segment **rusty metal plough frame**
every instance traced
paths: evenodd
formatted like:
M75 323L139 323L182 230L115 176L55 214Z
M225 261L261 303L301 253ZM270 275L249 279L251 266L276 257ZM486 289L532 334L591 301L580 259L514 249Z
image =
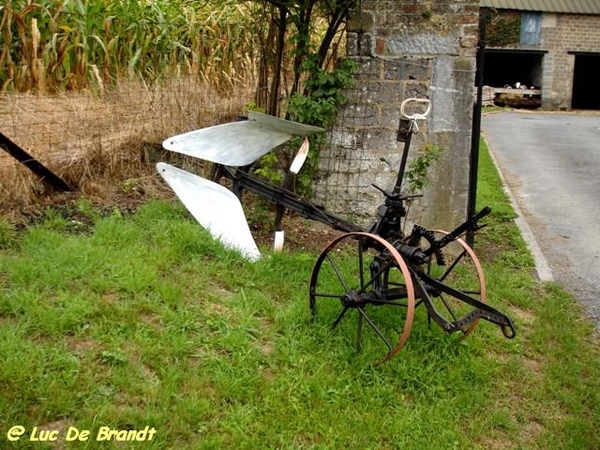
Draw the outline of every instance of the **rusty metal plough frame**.
M451 231L431 230L417 225L406 235L403 230L406 213L405 203L416 196L402 193L401 187L412 136L418 130L417 121L426 118L431 106L428 100L407 99L401 105L401 128L405 144L395 184L390 192L374 185L386 198L378 208L376 220L365 229L328 212L284 187L274 185L252 175L250 169L219 165L213 174L216 181L223 177L233 180L232 190L240 199L243 191L248 191L266 199L278 207L290 210L343 232L322 251L314 266L309 285L309 307L315 320L321 317L329 318L333 330L353 314L356 319L356 348L360 349L363 344L365 327L374 337L368 342L382 342L385 352L379 361L387 361L399 352L410 336L416 307L424 305L429 322L433 321L448 333L470 334L482 319L499 326L505 337L513 338L516 334L512 319L486 303L486 285L482 268L475 252L462 238L467 232L473 233L482 228L479 221L491 212L487 206ZM408 114L404 109L413 107L420 102L425 111Z

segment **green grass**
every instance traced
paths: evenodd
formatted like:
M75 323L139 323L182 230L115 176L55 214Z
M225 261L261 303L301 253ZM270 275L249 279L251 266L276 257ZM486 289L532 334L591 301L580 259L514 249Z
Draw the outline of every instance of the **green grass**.
M354 352L351 326L333 330L309 317L307 284L317 254L296 252L268 256L255 263L247 263L211 239L179 205L153 200L132 216L88 214L92 227L80 227L57 214L48 214L43 222L18 233L0 221L0 447L10 449L98 448L189 449L326 448L387 449L587 449L600 448L600 355L598 343L575 300L557 286L535 281L532 261L512 220L514 216L487 153L482 153L479 205L489 204L494 210L475 245L485 264L490 302L514 318L519 334L515 340L504 339L496 327L484 321L466 340L458 342L436 326L428 327L424 309L419 308L407 346L389 363L373 367L376 357L371 351ZM145 442L95 441L100 427L141 430L148 426L157 430L153 440ZM33 427L59 431L58 445L28 441ZM72 444L64 442L68 427L92 431L88 441ZM19 442L7 442L7 431L18 424L27 430Z

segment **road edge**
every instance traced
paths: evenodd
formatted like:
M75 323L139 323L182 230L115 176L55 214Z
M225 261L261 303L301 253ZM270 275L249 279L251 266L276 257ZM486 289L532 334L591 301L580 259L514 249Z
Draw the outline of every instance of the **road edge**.
M554 282L554 277L552 271L535 238L535 237L520 208L517 201L508 184L496 157L493 147L486 137L483 131L481 135L485 142L489 151L490 156L495 166L503 186L504 191L508 197L512 207L516 215L515 222L528 248L534 259L537 274L540 281L547 282Z

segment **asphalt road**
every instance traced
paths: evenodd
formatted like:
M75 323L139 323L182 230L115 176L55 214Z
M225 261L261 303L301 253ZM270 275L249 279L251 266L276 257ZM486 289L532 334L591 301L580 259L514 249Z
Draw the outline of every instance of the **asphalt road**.
M600 332L600 113L550 113L514 112L487 113L482 119L482 129L507 186L520 211L524 234L538 260L538 271L541 279L552 278L575 295L595 322L596 328Z

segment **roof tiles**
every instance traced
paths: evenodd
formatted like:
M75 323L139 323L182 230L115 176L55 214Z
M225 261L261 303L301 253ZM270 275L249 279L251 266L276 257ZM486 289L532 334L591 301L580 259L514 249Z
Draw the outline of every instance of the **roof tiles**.
M488 7L502 9L507 9L533 11L565 13L582 14L600 14L600 0L481 0L480 7Z

